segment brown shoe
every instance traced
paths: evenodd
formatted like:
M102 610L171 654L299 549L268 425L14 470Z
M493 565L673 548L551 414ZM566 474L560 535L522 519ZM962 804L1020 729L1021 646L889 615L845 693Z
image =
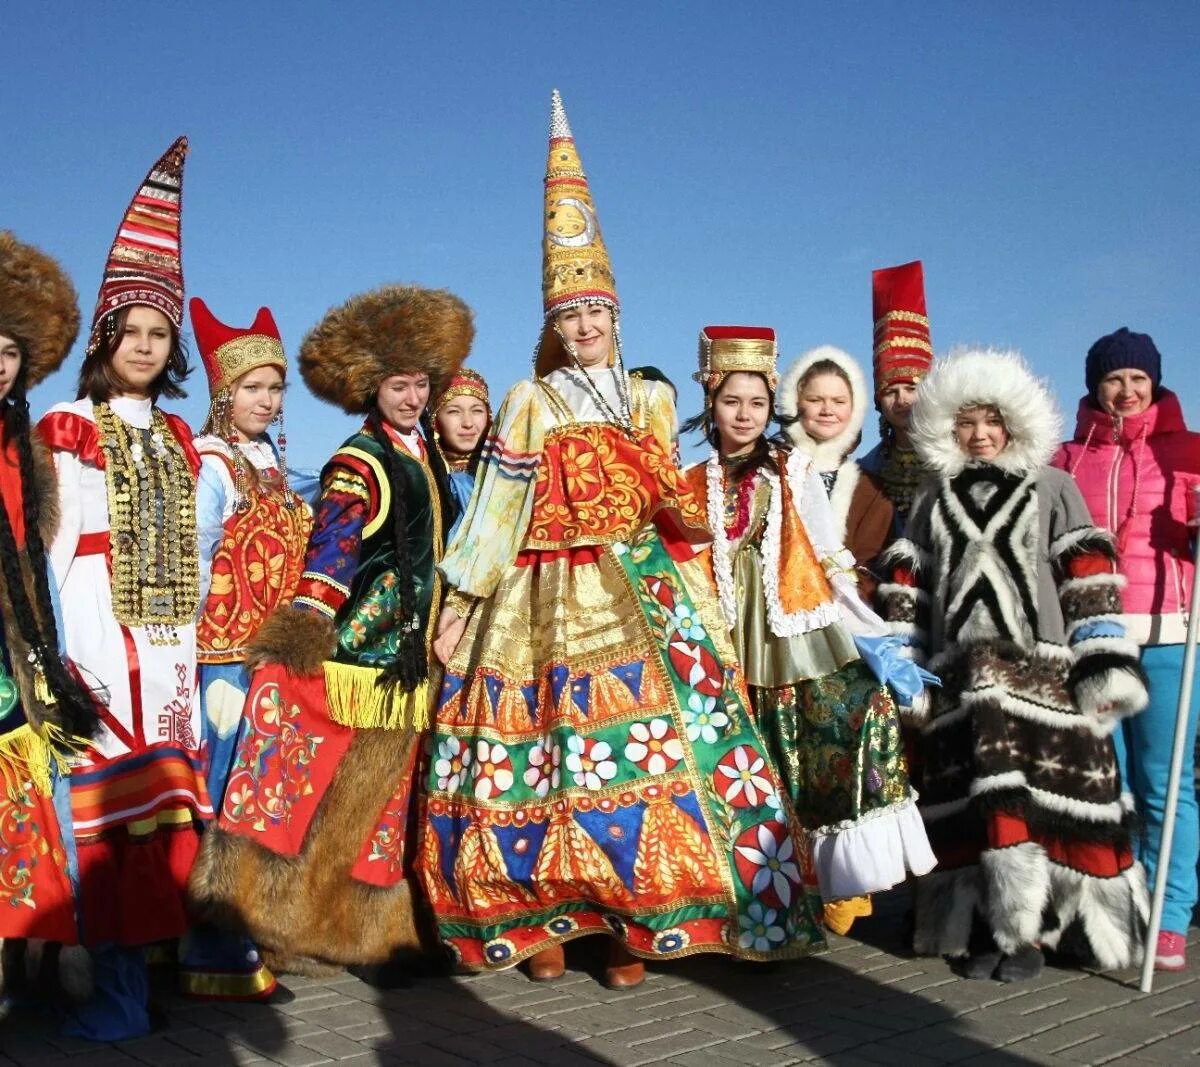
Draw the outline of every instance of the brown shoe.
M539 982L553 980L563 976L565 968L564 950L560 943L539 951L528 958L528 973L531 980Z
M645 969L643 961L631 954L621 942L612 939L608 962L604 976L604 985L610 989L628 989L641 985L645 978Z

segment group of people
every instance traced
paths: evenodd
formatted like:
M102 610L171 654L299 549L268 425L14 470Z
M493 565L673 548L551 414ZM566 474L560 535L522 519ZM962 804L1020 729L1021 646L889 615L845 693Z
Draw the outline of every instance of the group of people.
M806 956L871 911L871 895L913 881L915 951L952 957L968 976L1012 981L1036 975L1047 951L1110 968L1140 957L1157 854L1200 496L1200 435L1189 434L1149 337L1119 329L1090 350L1075 440L1062 446L1054 400L1015 353L981 350L934 360L920 262L874 272L874 388L844 351L818 347L779 376L772 329L713 325L701 330L693 428L710 444L708 460L680 469L675 388L654 367L625 371L613 271L574 138L555 92L545 182L543 317L530 376L510 389L493 418L486 382L465 364L474 334L470 309L448 291L385 285L330 310L299 346L299 370L310 391L363 422L318 474L288 469L281 418L289 360L269 309L235 329L193 297L189 315L212 398L200 435L161 408L187 377L180 212L185 138L153 166L123 217L107 261L74 399L30 425L27 391L64 361L80 328L75 290L56 262L8 233L0 234L0 626L0 916L5 990L13 997L55 992L71 1033L110 1041L151 1027L148 966L169 956L186 994L256 1001L281 996L274 974L349 968L382 985L446 957L466 971L526 964L535 981L563 974L565 941L595 933L609 938L605 983L620 989L642 981L644 961L711 951L758 962ZM1190 793L1181 800L1157 965L1180 969L1196 890L1197 814ZM881 417L881 444L860 461L852 459L872 399Z

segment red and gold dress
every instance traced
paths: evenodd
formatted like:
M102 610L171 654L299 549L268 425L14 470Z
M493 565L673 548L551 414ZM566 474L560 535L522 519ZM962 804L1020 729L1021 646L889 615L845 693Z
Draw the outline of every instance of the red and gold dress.
M572 370L560 370L512 388L495 422L470 508L440 567L459 595L476 599L462 642L447 666L439 702L428 785L428 819L418 869L437 919L441 939L465 967L504 968L554 944L593 932L612 933L638 955L660 959L710 951L761 960L801 955L822 944L804 885L809 879L801 836L755 726L711 584L697 556L708 537L704 516L670 455L674 413L667 389L633 383L633 433L608 422ZM616 370L593 371L600 393L616 407Z

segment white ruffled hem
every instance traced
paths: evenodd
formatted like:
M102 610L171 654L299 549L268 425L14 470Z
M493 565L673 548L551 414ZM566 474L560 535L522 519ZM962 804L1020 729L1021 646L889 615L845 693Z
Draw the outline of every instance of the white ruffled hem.
M925 829L924 822L913 800L909 799L867 815L855 822L814 831L812 845L814 866L822 898L827 901L882 892L904 881L909 873L919 876L930 872L937 865Z

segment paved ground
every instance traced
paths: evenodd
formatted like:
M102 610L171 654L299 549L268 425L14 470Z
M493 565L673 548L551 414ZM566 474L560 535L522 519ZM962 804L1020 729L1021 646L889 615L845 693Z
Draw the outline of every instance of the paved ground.
M1173 1064L1200 1057L1200 965L1176 976L1160 975L1154 995L1140 995L1134 973L1100 974L1048 968L1036 983L1010 986L957 979L942 961L907 957L901 949L902 900L896 893L880 901L875 918L857 924L854 938L835 939L830 954L768 969L703 957L660 967L638 990L617 994L596 983L595 939L568 946L568 974L558 982L534 985L519 970L484 976L417 981L408 989L380 992L347 975L324 980L286 978L296 1000L278 1007L203 1004L168 997L169 1026L147 1039L102 1046L58 1037L50 1023L20 1016L0 1020L0 1067L113 1067L140 1063L168 1067L184 1064L389 1064L584 1067L655 1064L695 1067L819 1062L846 1065L969 1063L984 1064ZM1200 961L1200 930L1193 929L1191 955Z

